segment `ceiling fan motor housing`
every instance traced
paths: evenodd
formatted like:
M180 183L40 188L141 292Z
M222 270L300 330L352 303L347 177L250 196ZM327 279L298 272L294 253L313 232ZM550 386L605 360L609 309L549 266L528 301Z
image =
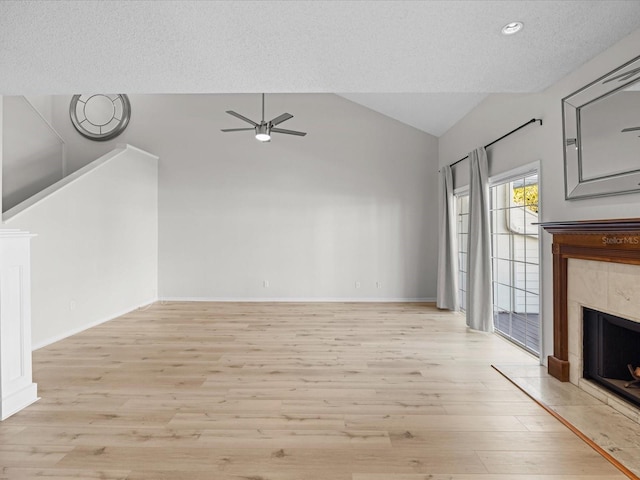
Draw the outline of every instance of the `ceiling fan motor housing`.
M271 123L265 123L263 120L260 124L256 125L255 130L256 134L255 138L259 141L264 142L269 142L271 138Z

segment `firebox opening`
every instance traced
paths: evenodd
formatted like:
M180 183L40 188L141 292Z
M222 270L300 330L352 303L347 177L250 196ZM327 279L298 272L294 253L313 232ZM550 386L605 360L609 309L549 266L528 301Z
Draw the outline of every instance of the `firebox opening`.
M583 377L595 381L614 393L640 407L640 389L630 385L634 379L627 365L632 365L633 368L640 367L640 323L635 322L608 314L587 308L583 308L583 320L584 326L583 333Z

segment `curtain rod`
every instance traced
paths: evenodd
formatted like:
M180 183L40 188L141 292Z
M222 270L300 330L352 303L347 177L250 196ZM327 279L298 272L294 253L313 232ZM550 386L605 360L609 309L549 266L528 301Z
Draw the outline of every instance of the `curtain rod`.
M542 125L542 119L538 119L532 118L532 119L509 132L505 134L499 138L484 146L485 149L491 146L507 137L530 124L538 122ZM463 161L468 158L468 155L464 157L449 165L451 167Z

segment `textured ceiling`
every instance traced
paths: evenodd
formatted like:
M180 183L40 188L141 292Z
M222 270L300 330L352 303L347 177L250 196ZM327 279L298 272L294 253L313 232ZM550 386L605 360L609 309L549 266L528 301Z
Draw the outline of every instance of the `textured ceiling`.
M87 92L170 93L283 92L330 92L380 94L347 97L432 133L440 133L477 103L483 94L494 92L533 92L545 88L640 26L640 1L296 1L98 1L4 1L0 1L0 94L52 94ZM522 32L512 37L501 36L499 27L515 19L526 23ZM413 97L382 95L387 93L424 94Z

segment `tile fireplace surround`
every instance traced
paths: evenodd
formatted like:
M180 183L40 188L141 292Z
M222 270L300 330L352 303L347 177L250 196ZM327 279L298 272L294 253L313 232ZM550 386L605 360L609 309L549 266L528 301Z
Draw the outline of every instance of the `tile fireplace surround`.
M568 381L595 396L623 413L634 408L613 394L582 378L583 360L582 348L583 330L582 307L588 307L640 323L640 219L623 219L571 222L550 222L542 224L543 228L553 234L554 318L554 353L548 357L548 373L561 381Z

